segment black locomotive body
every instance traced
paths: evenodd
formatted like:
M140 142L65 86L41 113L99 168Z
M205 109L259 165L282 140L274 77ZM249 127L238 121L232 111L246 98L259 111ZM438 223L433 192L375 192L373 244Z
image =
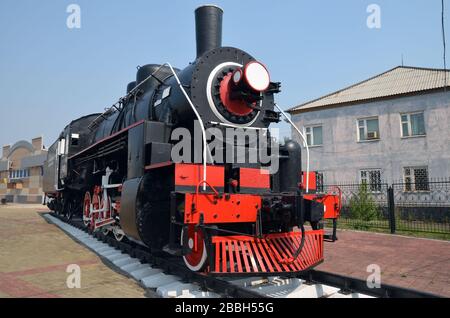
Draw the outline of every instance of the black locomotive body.
M235 156L222 162L215 161L202 141L200 155L196 157L194 148L190 162L174 160L172 153L175 143L171 135L178 127L194 133L195 128L206 129L212 127L224 132L229 129L264 131L260 138L265 138L270 147L271 136L267 129L271 123L279 121L280 114L274 110L274 95L279 92L280 84L271 82L266 68L247 53L237 48L221 46L222 10L215 6L202 6L196 10L197 59L181 71L167 63L162 65L150 64L139 68L135 82L128 84L126 96L104 113L87 116L74 121L68 125L50 149L45 170L45 187L49 208L68 217L82 217L85 225L95 231L103 231L115 236L117 240L128 239L147 246L155 251L167 251L180 256L191 270L223 275L238 273L243 274L297 272L313 267L323 260L323 232L320 228L324 208L323 204L311 204L302 193L301 150L297 143L291 140L279 148L279 171L270 175L262 162L235 162ZM239 146L234 143L248 154L252 147L247 142ZM303 225L309 221L313 228L307 232ZM222 140L223 148L225 152L227 140Z

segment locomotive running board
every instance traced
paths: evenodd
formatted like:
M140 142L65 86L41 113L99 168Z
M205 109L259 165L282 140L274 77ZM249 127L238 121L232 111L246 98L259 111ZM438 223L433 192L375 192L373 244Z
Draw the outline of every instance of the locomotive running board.
M288 260L293 257L299 246L301 241L301 232L297 232L270 234L261 239L247 236L233 236L213 237L212 242L214 253L214 264L211 273L216 275L237 274L277 274L298 273L309 269L317 265L323 261L323 230L305 231L305 242L302 251L296 260L289 262Z

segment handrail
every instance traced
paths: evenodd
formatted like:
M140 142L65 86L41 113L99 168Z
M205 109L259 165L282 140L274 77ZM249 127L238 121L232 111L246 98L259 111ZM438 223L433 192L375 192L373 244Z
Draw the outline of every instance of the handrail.
M106 119L104 114L111 115L106 113L111 111L112 108L116 108L116 110L120 110L117 106L119 103L119 105L130 96L141 86L151 78L154 77L156 73L160 71L167 64L162 64L164 65L161 65L153 72L125 95L124 96L119 98L117 102L116 102L110 107L105 109L105 110L102 114L95 118L92 122L87 128L91 129L95 126L93 125L99 125L102 121ZM101 118L103 118L104 119L100 121L96 121ZM115 112L111 112L111 114L113 113Z
M158 67L156 70L142 81L123 97L119 98L119 100L115 103L103 113L94 120L89 126L90 130L93 126L93 124L98 125L101 121L97 123L97 119L101 118L105 119L104 115L112 109L113 107L117 109L116 105L120 103L131 95L142 85L151 78L165 66L169 67L173 75L176 80L179 87L187 100L198 120L202 131L203 149L203 180L207 181L207 171L206 167L207 163L207 157L208 151L211 163L213 164L212 156L209 150L207 143L206 136L206 132L203 121L200 116L196 108L192 102L189 96L185 90L179 78L170 63L166 62ZM203 189L205 192L206 188L206 184L204 184Z
M292 126L300 135L302 138L304 142L304 146L306 149L307 155L307 159L306 178L306 193L309 193L309 181L310 161L310 155L309 148L306 137L304 135L300 130L292 121L287 115L278 105L279 104L274 103L274 105L283 115Z
M206 181L203 185L203 190L206 191L207 170L206 165L207 167L207 152L209 149L208 144L207 146L206 132L203 121L200 116L200 115L197 110L183 86L177 75L172 67L170 63L166 62L166 63L162 65L168 65L171 70L179 86L179 87L187 100L198 120L202 131L203 149L203 181ZM210 157L212 165L213 163L212 156L210 152Z

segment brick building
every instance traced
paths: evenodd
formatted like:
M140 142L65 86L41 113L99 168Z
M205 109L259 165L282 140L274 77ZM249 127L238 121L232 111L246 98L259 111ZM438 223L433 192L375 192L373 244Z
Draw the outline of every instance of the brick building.
M43 182L43 164L47 157L47 150L44 149L42 137L32 139L31 143L27 141L20 141L11 146L11 145L4 146L0 162L0 199L5 199L9 202L22 203L41 203L43 200L43 192L42 188Z

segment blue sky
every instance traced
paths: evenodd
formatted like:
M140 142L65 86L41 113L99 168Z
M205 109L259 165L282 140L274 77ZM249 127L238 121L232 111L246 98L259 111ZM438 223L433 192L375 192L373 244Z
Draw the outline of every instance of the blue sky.
M28 140L43 134L45 144L49 146L69 121L82 115L101 111L124 94L126 84L134 79L137 65L169 62L181 69L195 58L194 9L203 3L214 3L224 8L223 44L242 48L267 65L273 80L282 82L282 91L277 100L285 109L367 78L399 65L403 53L405 65L443 68L440 0L380 0L312 1L214 0L201 1L195 0L70 0L1 0L0 5L0 145L12 143L20 139ZM71 2L81 6L81 29L68 29L66 8ZM377 3L381 9L381 29L369 29L366 24L368 4ZM447 34L450 34L450 25L447 9L446 16ZM283 125L283 134L291 130Z

